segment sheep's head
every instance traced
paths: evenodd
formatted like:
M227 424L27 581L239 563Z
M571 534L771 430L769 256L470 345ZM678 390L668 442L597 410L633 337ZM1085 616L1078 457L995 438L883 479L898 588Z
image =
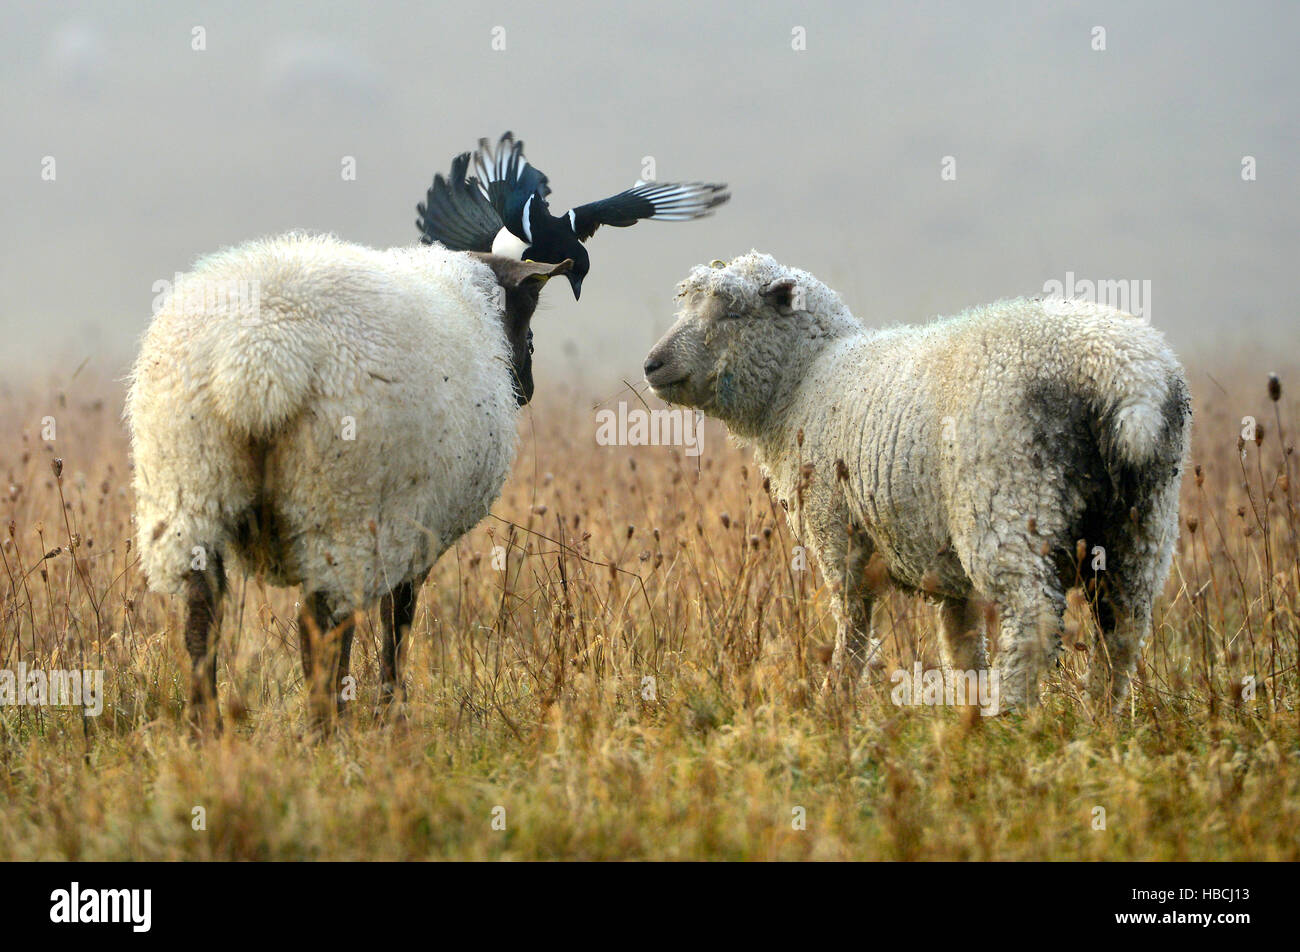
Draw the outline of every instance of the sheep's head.
M835 294L810 274L781 265L769 256L753 252L725 264L717 260L709 267L697 266L676 290L680 307L674 324L648 354L644 368L646 380L656 394L667 401L696 408L727 423L734 433L751 433L761 426L766 412L786 395L802 370L804 360L832 337L860 329Z
M503 327L510 347L516 397L521 407L531 400L534 390L532 367L532 338L530 323L539 301L541 289L549 278L569 272L573 265L572 259L566 259L558 264L519 260L475 251L473 255L491 267L504 296L503 306Z

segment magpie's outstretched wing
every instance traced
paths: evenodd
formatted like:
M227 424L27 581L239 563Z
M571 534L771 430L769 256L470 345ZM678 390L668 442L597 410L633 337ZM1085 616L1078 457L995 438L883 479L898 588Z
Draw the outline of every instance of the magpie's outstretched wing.
M569 213L575 233L580 240L586 241L601 224L617 227L627 227L643 219L670 221L684 221L711 215L713 208L726 202L730 197L725 184L701 183L652 183L640 183L612 197L576 207Z
M511 132L505 132L494 149L487 139L480 139L475 159L475 173L482 192L510 231L522 240L528 240L523 221L523 211L530 198L539 198L538 204L544 205L544 199L550 192L547 176L528 162L524 155L524 142L515 140Z
M459 155L453 160L448 178L436 174L425 203L417 204L418 219L416 223L421 233L421 243L440 242L450 250L490 252L495 238L503 224L498 213L485 197L476 179L467 176L471 155L467 152Z

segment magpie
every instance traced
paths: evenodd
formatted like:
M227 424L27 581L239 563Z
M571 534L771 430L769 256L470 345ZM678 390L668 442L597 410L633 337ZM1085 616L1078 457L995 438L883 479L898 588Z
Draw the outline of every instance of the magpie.
M547 176L525 159L524 144L506 131L494 149L487 139L480 139L476 153L463 152L453 160L448 177L437 174L424 202L417 205L422 243L440 242L450 250L489 252L519 259L555 265L572 258L573 266L567 275L577 300L591 263L583 243L602 225L625 228L642 219L684 221L707 216L730 197L725 184L641 182L607 199L578 206L558 216L551 213L546 199L550 192Z

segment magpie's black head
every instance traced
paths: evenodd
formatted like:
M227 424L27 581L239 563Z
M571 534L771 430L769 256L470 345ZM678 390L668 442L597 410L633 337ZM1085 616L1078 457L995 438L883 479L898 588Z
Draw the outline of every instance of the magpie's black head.
M551 276L569 273L574 261L566 259L558 264L522 261L486 253L471 252L491 267L504 294L503 326L510 349L514 389L518 403L521 407L531 400L534 390L532 367L532 337L530 323L538 303L542 287Z
M585 246L575 238L571 242L567 243L563 250L564 255L572 260L572 269L566 274L570 283L576 300L580 298L582 284L590 268L590 259Z

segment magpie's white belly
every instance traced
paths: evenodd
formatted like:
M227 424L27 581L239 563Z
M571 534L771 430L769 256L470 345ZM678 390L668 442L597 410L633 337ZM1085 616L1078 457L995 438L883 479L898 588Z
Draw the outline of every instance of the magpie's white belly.
M503 226L497 234L493 242L491 250L493 254L515 259L522 260L524 251L529 246Z

